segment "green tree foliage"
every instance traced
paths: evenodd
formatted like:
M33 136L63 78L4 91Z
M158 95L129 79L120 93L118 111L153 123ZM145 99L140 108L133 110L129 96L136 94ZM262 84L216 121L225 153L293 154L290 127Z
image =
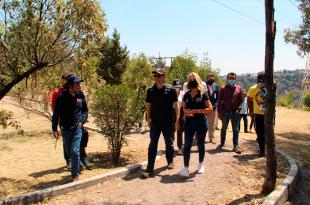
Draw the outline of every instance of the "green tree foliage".
M152 85L153 79L152 72L153 70L151 65L148 59L145 54L141 53L139 56L135 56L131 59L127 69L126 70L123 75L122 78L123 83L129 87L130 88L138 92L139 92L140 101L138 99L137 104L142 112L140 117L137 122L138 123L142 124L143 120L143 115L145 110L145 106L146 90L148 87Z
M139 107L138 101L140 101L139 92L131 89L124 85L107 85L98 89L95 94L94 101L92 107L92 115L94 116L96 125L101 129L101 133L108 139L108 146L111 152L114 164L118 163L123 145L126 143L126 137L130 132L134 125L141 117L141 107Z
M8 0L0 2L0 100L19 82L40 70L44 68L51 68L67 59L73 58L77 51L82 51L89 54L97 52L97 44L103 40L106 28L104 20L104 14L98 2L94 0L39 0L35 1L31 0Z
M219 76L219 70L216 70L211 67L211 61L209 57L207 52L203 53L203 57L199 64L198 61L198 57L187 49L186 49L182 55L176 57L173 61L172 66L168 73L168 82L170 83L175 79L179 79L184 82L187 80L187 77L189 73L194 72L198 73L202 80L204 81L207 79L207 75L211 73L214 74L218 83L221 84L221 80Z
M302 56L306 55L306 54L310 53L310 1L308 0L298 0L299 4L299 6L298 7L302 14L302 22L296 30L291 29L289 28L285 30L284 39L286 43L291 43L295 45L297 45L298 49L297 53Z
M173 61L171 69L168 72L168 77L167 81L171 84L174 79L179 79L184 82L185 82L189 73L194 72L198 72L198 67L196 63L197 61L195 56L186 51L181 56L177 56Z
M303 103L309 110L310 108L310 92L308 92L303 98Z
M152 84L153 77L152 76L152 70L153 70L150 63L145 55L145 54L142 53L138 56L134 56L130 61L128 67L122 76L122 82L127 85L131 88L134 89L141 88L145 90L146 88Z
M108 37L106 42L103 43L100 49L101 56L99 65L97 69L98 74L105 80L107 84L111 84L112 85L117 84L121 84L121 77L122 75L125 71L128 65L129 61L129 51L128 51L126 46L122 47L120 44L120 32L119 34L115 28L114 31L112 35L112 38Z

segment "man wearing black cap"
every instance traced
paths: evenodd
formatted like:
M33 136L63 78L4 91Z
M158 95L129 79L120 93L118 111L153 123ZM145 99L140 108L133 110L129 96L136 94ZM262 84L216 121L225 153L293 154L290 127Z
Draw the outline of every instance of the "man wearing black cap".
M88 114L88 110L85 98L81 91L80 82L83 82L79 77L72 75L67 79L67 89L62 93L58 96L52 118L52 126L53 134L56 139L59 139L59 132L57 131L58 121L60 126L62 134L66 149L70 153L72 167L71 170L72 180L77 182L78 178L80 169L80 146L82 135L82 128L83 124L87 121Z
M148 163L147 168L145 172L143 172L143 177L150 177L154 176L154 165L156 157L157 152L158 142L161 132L164 137L166 148L166 157L168 165L168 169L173 169L173 157L174 153L173 140L173 126L177 127L178 129L179 111L177 100L178 101L175 89L165 84L166 74L162 68L159 68L152 72L155 82L153 86L147 90L146 104L146 118L148 125L150 128L150 142L148 150ZM173 125L173 109L175 110L176 116L176 121L175 125Z
M259 156L261 157L265 156L265 144L264 123L264 118L265 104L267 92L265 86L265 75L263 72L259 72L257 76L257 84L253 85L249 90L247 96L247 100L249 109L249 113L250 115L254 113L254 123L255 129L257 136L257 141L259 145Z

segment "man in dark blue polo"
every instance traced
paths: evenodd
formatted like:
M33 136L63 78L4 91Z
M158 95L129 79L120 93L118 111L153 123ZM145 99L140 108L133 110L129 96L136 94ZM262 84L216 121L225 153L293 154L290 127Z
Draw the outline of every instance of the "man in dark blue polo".
M71 158L71 162L72 166L71 170L72 180L77 181L79 176L80 168L80 147L82 135L82 129L83 125L87 120L88 114L88 110L86 102L85 97L81 91L80 83L82 80L78 77L73 75L68 78L67 83L67 89L58 96L57 99L55 109L53 113L52 120L52 126L53 134L56 139L60 139L59 133L57 130L58 122L61 129L61 131L67 152L68 151Z
M154 82L153 86L147 90L146 105L146 118L148 125L150 128L150 142L148 150L148 162L147 169L143 173L143 177L150 177L154 176L154 166L157 152L158 142L161 133L163 134L165 142L166 148L166 158L168 165L167 169L171 169L174 167L173 162L174 149L173 144L173 125L177 130L178 126L179 112L177 95L175 89L171 86L165 85L166 74L162 68L159 68L153 71ZM176 116L176 124L173 123L173 109L175 110Z

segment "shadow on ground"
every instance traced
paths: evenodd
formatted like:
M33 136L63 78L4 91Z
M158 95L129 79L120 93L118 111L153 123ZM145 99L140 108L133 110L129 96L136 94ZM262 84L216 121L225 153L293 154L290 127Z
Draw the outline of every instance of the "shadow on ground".
M60 167L58 168L52 169L40 171L29 174L29 176L36 178L42 177L46 175L55 174L59 174L69 170L66 169L66 167Z
M144 170L140 170L139 172L131 173L128 174L122 178L123 180L128 181L139 178L142 179L143 179L142 175L142 171ZM164 166L159 168L158 168L154 170L155 174L155 178L157 176L160 176L160 173L168 169L166 168L168 167Z
M126 166L130 164L129 158L127 157L120 157L119 161L117 164L113 164L112 161L112 156L110 152L95 152L91 153L87 153L89 161L93 163L94 164L93 168L96 169L104 168L105 169L109 168L122 167Z
M230 205L237 205L243 203L249 204L246 202L249 202L254 199L261 199L267 196L260 194L247 194L241 198L237 199L234 200L227 204Z
M192 182L194 177L198 174L198 171L196 171L191 173L190 172L189 177L184 177L177 175L179 174L167 175L162 175L161 178L160 182L163 183L167 184L176 183L185 183Z

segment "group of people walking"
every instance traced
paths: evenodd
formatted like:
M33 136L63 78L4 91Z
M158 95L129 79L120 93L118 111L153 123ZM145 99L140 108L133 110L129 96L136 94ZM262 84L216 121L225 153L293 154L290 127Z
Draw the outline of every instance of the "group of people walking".
M148 149L148 164L146 169L143 173L142 177L150 177L154 176L154 167L160 134L162 133L165 142L167 166L168 169L173 169L174 165L173 161L174 155L174 136L176 131L177 139L178 153L183 155L184 167L179 171L179 175L189 177L189 169L190 155L194 138L197 144L199 155L199 159L197 170L200 174L205 172L204 164L205 150L205 140L207 132L209 131L208 135L210 143L214 143L214 134L217 116L222 122L222 126L220 134L220 143L217 148L219 151L225 147L226 133L229 121L231 121L233 133L233 151L240 155L242 150L238 146L240 123L241 116L245 121L245 126L244 131L247 132L247 114L250 114L254 120L255 128L257 135L257 141L259 145L259 156L264 156L265 152L264 119L265 100L266 96L265 81L264 73L259 73L257 77L257 84L253 85L246 94L237 82L237 76L234 72L227 75L227 83L220 88L215 82L215 75L208 74L206 82L202 81L200 77L197 73L193 72L188 75L184 85L179 79L173 80L173 86L165 84L166 74L161 67L152 72L154 79L154 85L147 90L146 99L146 120L150 130L150 143ZM85 149L88 139L88 131L82 126L87 122L88 114L88 108L84 93L81 90L80 83L84 81L72 74L66 73L61 76L64 82L64 87L55 90L52 97L51 107L53 112L52 121L53 136L57 139L61 138L57 129L59 124L63 140L64 157L67 163L67 167L71 169L72 180L75 181L79 179L81 168L85 167L91 170L91 164L87 159Z
M215 82L215 77L212 73L208 75L206 82L202 81L200 77L197 73L193 72L188 75L182 90L182 82L177 79L173 81L173 86L165 85L166 74L163 69L159 68L153 72L154 81L154 85L147 90L146 105L146 117L147 123L150 128L150 142L148 150L148 164L146 169L141 175L146 178L154 176L154 166L160 134L162 133L165 141L166 151L167 169L174 169L173 157L174 153L173 141L175 130L177 133L177 139L178 153L183 154L184 166L178 174L185 177L189 177L189 169L190 153L194 137L197 141L197 145L199 154L199 160L197 168L198 173L204 173L205 169L203 163L205 155L205 139L208 130L210 143L214 143L214 133L216 121L216 114L222 122L222 126L220 136L220 143L217 148L219 151L225 147L226 133L229 121L231 121L233 133L233 151L240 155L242 151L239 146L239 134L241 117L246 118L244 131L248 133L247 126L247 115L253 116L259 147L259 156L265 156L264 117L264 111L266 94L264 73L259 73L257 77L257 84L253 85L246 94L237 82L237 76L234 72L227 75L227 83L220 88ZM182 134L183 130L185 140L183 144Z

